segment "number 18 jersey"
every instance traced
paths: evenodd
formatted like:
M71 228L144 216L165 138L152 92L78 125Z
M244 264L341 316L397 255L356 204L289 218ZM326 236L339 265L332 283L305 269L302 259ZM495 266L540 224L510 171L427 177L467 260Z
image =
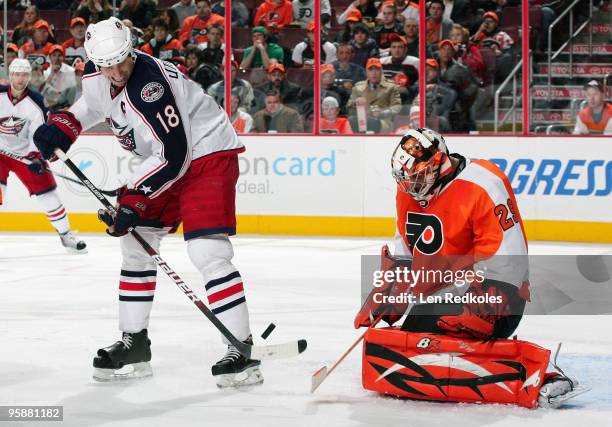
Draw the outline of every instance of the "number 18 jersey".
M210 157L242 152L244 148L223 109L195 82L184 76L173 64L159 60L136 50L134 70L124 88L115 89L107 78L99 72L91 61L86 64L82 82L83 94L70 110L81 123L84 130L106 119L115 136L123 148L144 159L142 163L127 180L128 188L138 189L150 198L155 198L185 174L193 160L204 157Z

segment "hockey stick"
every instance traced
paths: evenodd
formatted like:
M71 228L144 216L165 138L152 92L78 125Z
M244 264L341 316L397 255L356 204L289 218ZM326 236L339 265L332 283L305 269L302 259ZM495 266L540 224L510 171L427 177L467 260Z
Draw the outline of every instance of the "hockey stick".
M314 393L316 390L335 369L352 351L364 338L368 331L376 326L382 318L381 316L373 322L371 324L366 330L363 334L361 334L358 338L342 355L329 369L325 365L314 373L311 378L311 388L310 392Z
M194 304L222 334L243 356L249 359L273 359L294 357L303 352L307 346L306 340L302 339L281 344L260 346L247 344L237 339L187 285L181 278L161 257L135 229L130 226L129 231L136 240L153 260L175 284ZM101 203L110 214L116 214L116 209L67 156L62 150L56 148L55 155L64 162L67 166Z
M25 157L5 150L0 147L0 154L4 155L8 157L21 162L27 165L31 164L31 161ZM58 172L51 170L54 175L68 181L79 185L84 186L82 182L70 177L64 175ZM100 190L101 193L107 195L111 197L116 197L119 192L119 188L114 190Z

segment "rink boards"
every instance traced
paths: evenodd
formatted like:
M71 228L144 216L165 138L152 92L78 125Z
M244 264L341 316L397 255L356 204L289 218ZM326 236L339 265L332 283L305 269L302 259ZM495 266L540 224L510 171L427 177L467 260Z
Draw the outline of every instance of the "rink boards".
M267 234L353 236L387 236L393 234L395 186L390 174L389 159L397 141L397 137L278 136L243 136L247 151L240 158L241 175L237 187L238 231L242 233ZM530 239L545 240L612 242L612 137L474 137L447 137L449 149L472 158L491 159L508 175L514 188ZM84 135L70 152L71 157L96 185L104 189L114 189L122 183L122 178L136 169L139 161L123 150L111 135ZM8 183L9 191L0 210L0 230L17 231L36 231L51 230L45 216L39 213L37 204L29 198L24 187L12 175ZM58 186L74 227L82 232L104 230L95 216L99 204L84 188L58 178ZM72 176L62 164L57 163L52 166L55 171Z

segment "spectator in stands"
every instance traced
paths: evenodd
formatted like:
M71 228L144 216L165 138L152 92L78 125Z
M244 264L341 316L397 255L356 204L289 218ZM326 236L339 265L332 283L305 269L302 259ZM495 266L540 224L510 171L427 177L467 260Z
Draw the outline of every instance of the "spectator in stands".
M300 25L301 28L308 28L309 23L313 22L314 10L314 0L292 0L293 20ZM320 18L321 26L326 26L331 18L331 9L329 0L321 0L320 5Z
M302 118L297 111L284 105L281 100L280 94L277 90L273 89L266 93L265 102L265 108L257 112L253 117L254 124L251 132L260 133L304 133L304 127Z
M418 21L419 17L419 7L418 3L412 2L405 0L386 0L381 2L379 7L378 14L375 21L380 22L383 18L383 8L388 4L394 4L396 9L396 18L399 23L403 23L407 19L414 19Z
M513 39L509 35L498 28L499 18L495 12L486 12L482 15L483 20L477 32L472 36L472 40L481 47L493 47L501 52L506 51L511 48L514 43Z
M50 27L47 21L40 19L33 25L34 32L31 40L22 45L19 52L19 58L27 58L32 63L36 62L42 66L45 64L47 55L49 55L52 44L49 39Z
M268 68L273 63L283 63L284 59L284 53L282 48L275 43L268 43L268 32L264 26L258 26L251 29L253 45L249 47L245 50L240 68L244 69L255 68Z
M511 49L514 43L513 39L509 35L498 28L499 18L495 12L487 12L483 14L483 21L477 32L472 36L471 40L480 48L490 48L494 50L496 57L496 64L495 81L499 82L503 81L513 68L513 59L511 53Z
M347 15L343 30L337 35L336 39L336 43L348 43L352 40L355 26L357 23L361 22L362 15L359 9L351 9Z
M368 28L364 23L359 23L355 25L353 38L350 43L353 48L353 55L350 61L363 67L366 65L368 58L374 57L378 57L380 53L376 43L370 36Z
M302 88L296 84L289 81L286 77L286 71L283 64L275 63L269 66L267 72L268 82L256 88L259 92L259 94L266 94L273 90L278 91L282 102L284 105L297 106L302 100ZM255 100L259 106L263 104L262 99Z
M604 134L608 135L612 134L612 104L606 102L604 89L600 81L594 80L590 80L584 87L586 95L587 106L579 112L576 121L575 127L573 131L574 134Z
M405 36L407 43L407 48L406 52L408 56L420 57L419 38L419 27L418 20L411 18L406 18L404 24L404 30ZM426 44L426 57L430 57L432 56L430 44Z
M440 79L456 91L458 98L453 110L457 113L455 117L451 117L451 125L454 130L460 133L466 133L476 128L472 118L476 116L470 112L474 109L478 110L483 100L484 95L479 89L479 82L473 74L466 66L455 60L456 50L453 41L446 39L440 42L438 51L440 71Z
M45 82L45 80L43 72L42 65L38 63L32 63L32 72L30 81L28 85L29 88L38 92L40 92Z
M177 39L173 37L169 30L168 26L164 20L160 18L156 18L152 24L154 30L153 35L149 42L143 45L140 50L150 55L163 60L168 60L175 58L182 57L182 44Z
M382 53L387 54L391 44L391 35L401 35L404 33L402 24L396 20L397 13L395 4L391 1L387 1L381 6L382 10L382 19L380 24L374 28L374 39Z
M307 37L301 42L294 47L292 55L292 60L295 67L303 67L301 66L313 67L314 63L314 37L315 23L311 22L308 27ZM328 41L323 36L324 30L321 34L321 40L320 59L322 63L330 64L337 59L336 54L336 48L334 44Z
M445 5L443 17L450 21L461 25L465 27L469 27L473 22L473 15L470 4L467 0L444 0L444 5Z
M34 30L34 25L40 18L38 8L35 6L30 6L25 9L22 21L14 29L11 39L12 42L18 46L20 46L27 42L32 35Z
M231 80L230 85L232 92L236 92L239 96L241 102L240 107L243 110L247 112L251 111L254 105L254 92L251 83L246 80L238 78L239 64L235 61L231 61ZM224 106L225 98L225 79L223 79L213 84L207 89L207 93L215 99L219 105ZM225 70L222 66L221 71Z
M112 14L112 8L108 0L81 0L80 2L76 1L73 5L75 8L72 17L80 17L90 24L98 22L109 18Z
M397 12L397 20L400 22L405 22L405 20L410 19L419 20L419 6L418 2L412 2L408 0L395 0L394 2L396 6ZM377 19L381 19L382 7L379 13L379 15Z
M231 108L230 117L232 124L237 133L249 133L253 126L253 119L251 115L241 109L240 106L242 102L241 100L240 93L232 88L231 98L231 102L230 107Z
M128 19L132 22L134 26L143 29L147 28L151 23L155 14L155 5L148 0L122 0L121 4L119 7L119 19Z
M367 22L374 22L378 14L378 11L375 4L373 0L354 0L341 15L337 17L338 24L344 25L349 15L353 9L358 9L361 14L361 19Z
M169 33L174 37L178 39L180 28L181 23L179 21L178 16L175 10L171 8L167 8L159 11L158 18L162 19L167 24Z
M249 11L246 5L242 1L238 0L232 0L231 3L232 7L231 11L232 27L249 27ZM221 16L225 16L225 1L220 1L213 4L212 7L212 12L217 14Z
M56 44L51 47L49 51L50 66L45 70L43 74L45 81L41 91L46 105L49 109L53 113L71 106L75 100L77 86L74 69L64 62L65 54L64 48L60 45Z
M145 43L144 37L146 37L142 30L134 26L131 20L127 19L123 19L121 22L130 30L132 41L132 45L136 50Z
M8 69L11 63L14 59L18 57L19 50L16 44L12 43L8 43L6 51L7 52L6 56L6 60L0 65L0 79L4 81L0 84L8 85Z
M290 24L293 19L292 3L287 0L265 0L257 9L254 19L254 26L263 26L272 34L276 34L284 27Z
M396 85L384 79L382 71L382 64L379 58L371 58L367 61L366 68L367 79L358 83L353 87L349 101L347 106L352 115L351 122L358 124L352 129L359 129L358 122L359 124L360 109L365 109L367 117L379 122L380 132L384 133L388 133L392 131L392 125L394 116L401 110L401 99L400 94ZM370 126L368 122L368 130L370 130Z
M340 81L347 90L351 90L354 84L355 83L366 79L366 75L364 67L354 63L351 60L353 53L353 48L351 44L340 44L337 49L337 56L338 60L331 63L334 67L336 75L336 79Z
M350 92L341 85L336 83L335 78L335 67L331 64L322 64L320 70L321 76L320 80L321 92L321 99L329 97L335 98L338 102L340 114L347 115L348 113L346 106L350 97Z
M87 62L87 55L84 46L85 34L87 23L82 17L75 17L70 22L70 32L72 37L65 41L62 45L65 51L66 56L65 61L68 64L74 67L75 64L79 62Z
M429 15L426 19L426 27L427 43L437 44L441 40L446 39L450 36L450 32L452 29L453 22L450 20L444 17L445 4L443 0L431 0L428 4L427 10Z
M179 41L186 47L196 46L207 41L208 39L208 30L214 23L223 26L225 21L223 17L211 12L210 0L196 0L196 14L188 17L184 21L180 30Z
M202 50L203 61L209 64L214 64L220 67L224 63L225 47L223 43L224 27L218 24L212 24L208 30L208 41L200 44L198 48Z
M320 129L322 133L347 134L352 135L353 133L351 126L347 118L342 117L338 117L340 110L338 102L336 98L331 96L323 98L321 110Z
M440 81L439 64L435 59L430 58L426 60L426 102L427 110L436 115L448 119L451 111L457 99L457 94L455 90L445 83Z
M193 0L180 0L169 8L175 11L178 19L179 25L180 27L184 22L184 20L189 16L196 15L196 2Z
M382 58L381 62L383 65L383 74L386 79L395 83L397 86L401 96L402 104L407 105L411 104L414 98L418 93L418 76L419 58L412 56L408 56L406 53L407 42L404 36L393 34L390 38L390 55Z
M198 48L192 47L194 48L188 48L185 52L185 64L188 68L190 78L200 84L203 89L207 88L211 85L223 79L222 75L218 67L213 64L208 64L203 61L202 52Z
M459 24L453 24L453 28L451 31L450 38L454 43L457 49L457 58L473 72L477 76L480 81L484 81L485 64L479 49L469 38L469 32L466 28Z

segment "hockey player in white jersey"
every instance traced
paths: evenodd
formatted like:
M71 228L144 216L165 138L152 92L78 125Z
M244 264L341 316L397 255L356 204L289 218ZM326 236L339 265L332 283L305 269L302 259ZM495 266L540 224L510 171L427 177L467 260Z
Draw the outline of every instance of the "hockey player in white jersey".
M27 87L31 76L31 65L26 59L14 59L11 63L9 69L9 86L0 86L0 193L0 204L7 190L7 181L9 172L13 172L27 188L31 196L36 198L44 210L49 220L60 236L62 244L69 252L86 253L86 244L75 236L71 231L66 212L56 189L56 183L53 175L33 143L33 134L38 127L45 122L47 115L47 110L39 93L32 91Z
M110 221L105 213L109 234L119 236L123 259L119 284L119 328L123 333L121 341L99 351L94 361L94 377L103 380L151 375L151 351L147 330L156 284L156 265L127 231L130 226L139 226L139 231L157 251L162 238L182 223L189 256L202 276L211 310L237 338L246 342L252 341L242 278L232 262L233 249L228 236L235 234L235 186L239 173L237 154L244 150L226 114L200 86L183 75L174 65L132 49L130 30L114 17L88 26L85 43L88 59L82 80L83 95L69 110L52 115L36 133L34 140L45 158L52 158L55 147L67 152L82 130L106 119L122 147L143 160L119 195L117 215ZM245 358L230 344L226 355L211 368L219 387L256 384L264 381L259 370L260 361ZM125 365L132 365L130 369L119 371ZM156 222L164 228L150 227Z

